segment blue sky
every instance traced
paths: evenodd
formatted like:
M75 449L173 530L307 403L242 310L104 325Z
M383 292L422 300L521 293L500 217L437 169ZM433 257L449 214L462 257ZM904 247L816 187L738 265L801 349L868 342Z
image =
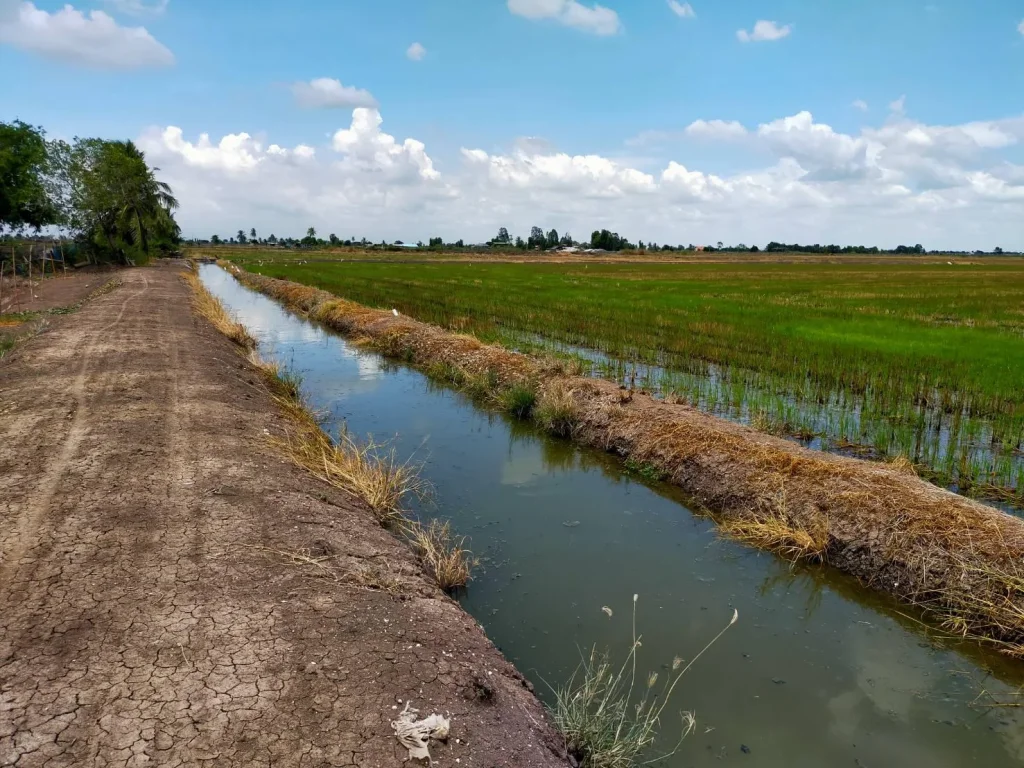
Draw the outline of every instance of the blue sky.
M503 215L520 231L532 221L582 232L598 225L673 241L782 239L907 241L931 232L955 247L992 247L973 239L989 231L1007 247L1024 247L1020 221L1023 197L1024 5L1006 0L975 2L744 0L670 5L667 0L605 0L600 6L580 0L313 0L285 3L262 0L76 0L73 19L60 2L0 0L0 67L19 76L5 83L0 119L22 118L58 136L89 135L138 138L184 192L208 191L182 200L185 230L238 229L247 215L294 234L314 220L321 227L362 224L368 236L409 239L439 234L484 238ZM344 87L366 91L383 124L343 150L332 145L335 132L351 127L353 101L341 94L334 108L302 108L295 84L334 78ZM193 147L205 133L216 148L225 136L249 135L255 159L245 170L214 157L197 158L157 137L173 125ZM399 174L394 166L412 157L392 152L383 175L371 166L380 131L401 151L407 138L422 143L435 173ZM289 174L261 154L270 145L315 149L315 169ZM251 193L254 186L307 184L289 203ZM737 121L745 132L689 130L696 121ZM773 132L760 127L806 112L814 117ZM1002 137L992 142L973 128L954 135L942 129L982 124ZM669 194L668 163L684 166ZM464 149L483 150L488 158L468 162ZM426 49L419 61L406 55L413 42ZM654 184L622 175L628 171L649 175ZM769 33L745 41L760 22ZM353 189L362 185L372 192L359 202ZM915 135L935 139L923 153ZM223 193L219 203L208 198L210 188ZM876 210L887 220L873 225Z

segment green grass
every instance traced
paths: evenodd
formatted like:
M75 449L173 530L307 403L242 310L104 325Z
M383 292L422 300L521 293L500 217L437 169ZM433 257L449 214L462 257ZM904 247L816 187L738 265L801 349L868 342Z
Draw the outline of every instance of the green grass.
M983 495L1024 491L1024 319L1024 259L987 259L949 265L946 259L805 261L801 262L650 263L286 262L260 251L236 260L257 272L313 285L367 305L388 308L487 340L529 348L547 344L583 347L602 352L596 372L623 380L638 370L638 384L667 394L672 392L708 411L745 421L768 420L807 440L818 438L823 447L850 449L881 457L904 455L936 481Z

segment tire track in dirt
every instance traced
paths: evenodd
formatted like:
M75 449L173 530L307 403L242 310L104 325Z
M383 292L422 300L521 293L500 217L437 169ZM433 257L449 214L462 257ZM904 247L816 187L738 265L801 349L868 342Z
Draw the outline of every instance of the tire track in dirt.
M90 370L97 348L107 334L121 322L130 303L146 294L150 285L145 274L131 273L130 281L141 281L143 287L120 302L120 308L115 318L109 323L89 332L85 343L76 349L81 361L70 390L73 401L71 422L63 439L58 453L49 463L32 493L30 500L18 520L15 532L0 555L0 585L9 583L12 571L35 540L39 522L47 512L68 465L78 451L82 440L88 431L89 409L88 395L90 379ZM109 299L99 299L102 304L114 303L118 297L114 295Z

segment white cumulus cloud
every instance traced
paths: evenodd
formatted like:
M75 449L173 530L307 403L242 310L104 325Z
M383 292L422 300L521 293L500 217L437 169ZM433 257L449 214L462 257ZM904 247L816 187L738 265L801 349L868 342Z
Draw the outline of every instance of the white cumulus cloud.
M366 90L344 85L337 79L323 77L314 79L309 82L299 82L292 84L291 89L297 104L301 107L314 109L321 108L377 107L377 102L370 92Z
M692 5L688 2L680 2L677 0L668 0L668 5L673 12L678 16L682 18L692 18L696 15Z
M737 121L725 121L716 119L708 121L700 119L691 123L685 130L686 135L693 137L716 139L726 139L741 138L747 135L747 129Z
M31 2L17 2L13 0L0 0L0 43L44 56L91 68L110 70L126 70L174 65L175 58L171 51L158 41L143 27L127 27L119 25L112 17L103 11L95 10L86 14L69 5L51 13L38 8Z
M889 104L889 108L893 113L902 114L905 110L907 96L904 94Z
M566 26L572 27L601 36L613 35L621 31L622 27L618 14L613 10L598 4L590 5L583 4L575 0L507 0L507 7L512 14L533 20L550 19Z
M637 240L677 243L798 241L890 245L921 242L929 247L1024 249L1024 233L1018 225L1024 212L1024 167L1014 162L1013 150L1024 142L1024 115L951 125L931 125L900 116L849 135L817 120L807 111L766 121L752 129L732 120L694 121L665 151L687 153L688 159L628 161L586 152L565 152L538 138L515 140L508 149L465 148L437 164L422 141L385 134L377 109L355 108L351 121L323 145L279 146L248 132L188 138L176 126L148 130L138 141L182 202L180 220L186 234L208 237L250 227L280 235L300 235L309 226L343 236L412 240L435 236L479 242L493 236L501 225L524 236L534 224L585 239L593 229L607 228ZM754 163L753 167L726 172L699 151L698 141L742 142L742 153L725 167Z
M426 48L418 42L413 42L406 51L406 56L413 61L421 61L426 56L427 52Z
M748 31L743 29L737 31L737 37L742 42L776 41L789 36L792 30L791 24L780 25L774 21L764 20L760 20L755 23L752 31Z
M434 169L432 160L426 153L424 143L410 137L400 144L392 136L381 131L382 117L376 109L359 108L354 110L350 128L336 131L332 140L332 147L338 152L346 156L348 162L354 167L383 175L392 180L409 180L415 178L426 180L437 180L440 174Z

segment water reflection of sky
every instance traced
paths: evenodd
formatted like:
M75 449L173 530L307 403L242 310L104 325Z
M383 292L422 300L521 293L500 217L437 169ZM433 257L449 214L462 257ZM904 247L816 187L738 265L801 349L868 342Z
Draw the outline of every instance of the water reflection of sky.
M501 650L545 693L545 681L564 681L579 659L578 650L596 644L621 650L628 645L632 593L640 593L638 626L644 634L641 667L658 671L676 655L689 659L739 609L740 623L696 666L678 690L678 708L696 709L700 725L679 755L661 764L669 767L739 765L817 768L824 765L897 766L1024 765L1022 721L1015 713L982 715L965 706L977 692L960 670L982 676L975 661L938 646L850 580L812 570L793 569L773 557L718 540L711 524L688 513L674 488L650 488L622 475L620 466L608 456L540 437L524 426L472 407L462 395L434 386L418 374L349 347L343 340L295 317L268 300L243 289L222 271L205 268L202 276L261 341L262 351L300 372L310 404L330 414L329 428L345 423L353 433L391 441L401 456L414 455L436 490L436 512L451 518L485 562L463 600Z

